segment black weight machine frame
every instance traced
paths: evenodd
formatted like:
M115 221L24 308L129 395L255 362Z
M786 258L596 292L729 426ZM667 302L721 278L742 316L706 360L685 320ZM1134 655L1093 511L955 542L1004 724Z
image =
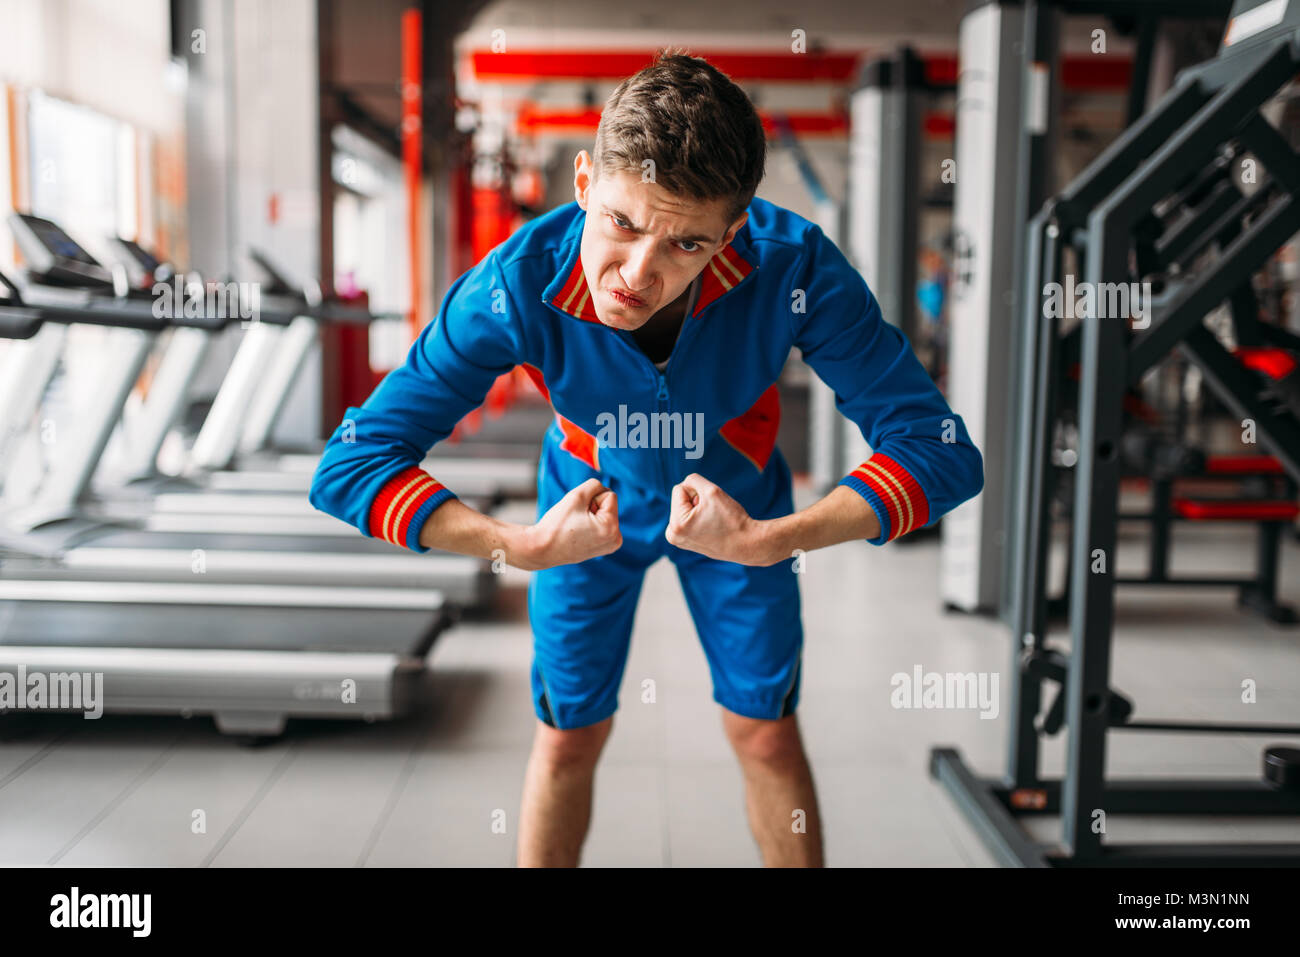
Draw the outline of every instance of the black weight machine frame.
M1012 724L1004 778L980 778L951 747L931 750L930 772L947 789L1000 863L1015 866L1300 866L1300 843L1108 843L1091 827L1094 809L1113 815L1300 815L1300 791L1278 789L1261 780L1106 780L1105 738L1110 730L1300 734L1300 727L1164 721L1130 721L1131 704L1109 686L1114 597L1123 389L1177 347L1201 369L1209 386L1237 414L1255 419L1258 437L1293 479L1300 479L1300 421L1261 395L1258 382L1201 323L1207 312L1234 294L1276 249L1300 229L1300 159L1258 110L1300 70L1300 14L1292 10L1287 24L1180 74L1175 85L1154 108L1120 135L1062 194L1047 203L1028 225L1023 297L1016 492L1022 524L1012 534L1012 568L1019 581L1011 606L1013 649L1009 702ZM1065 244L1079 249L1086 282L1128 281L1134 232L1158 201L1194 176L1223 143L1235 140L1252 153L1274 180L1278 196L1221 249L1218 260L1181 282L1155 311L1149 327L1129 341L1125 321L1088 315L1082 319L1079 432L1071 543L1070 650L1064 654L1047 646L1044 588L1050 527L1045 499L1060 339L1055 321L1042 315L1040 290L1061 276ZM1040 733L1036 723L1047 680L1062 686L1043 727L1068 729L1066 768L1061 780L1040 777ZM1044 845L1029 835L1016 819L1021 815L1060 815L1061 843ZM1091 574L1091 552L1099 547L1112 559L1109 573ZM1222 231L1207 229L1179 243L1207 243ZM1258 4L1237 0L1234 15Z
M1243 217L1255 215L1273 200L1278 181L1265 175L1254 191L1243 195L1230 176L1233 159L1223 156L1195 177L1190 185L1172 196L1172 207L1189 212L1182 222L1171 222L1152 216L1148 238L1139 238L1136 252L1140 274L1157 273L1174 266L1183 275L1195 269L1194 258L1209 242L1225 249L1239 234ZM1168 569L1175 477L1167 475L1152 476L1152 504L1149 514L1119 516L1124 520L1135 518L1150 520L1152 529L1147 576L1118 577L1117 584L1231 587L1239 588L1238 603L1279 624L1300 624L1295 610L1278 602L1276 592L1282 533L1287 520L1258 520L1255 574L1248 579L1223 576L1169 576ZM1259 303L1248 279L1228 297L1237 344L1255 347L1280 338L1283 345L1294 345L1295 336L1259 322ZM1276 500L1295 500L1297 482L1283 470L1280 474L1247 473L1253 481L1267 486ZM1181 440L1186 418L1180 401L1176 429ZM1245 476L1222 473L1187 478L1239 479Z

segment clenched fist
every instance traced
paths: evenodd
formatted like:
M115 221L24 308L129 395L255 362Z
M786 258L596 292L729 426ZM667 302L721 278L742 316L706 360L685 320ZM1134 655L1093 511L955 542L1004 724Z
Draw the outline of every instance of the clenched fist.
M618 521L617 495L592 477L569 492L549 509L531 530L535 547L529 550L536 556L532 570L580 562L616 551L623 544Z
M675 546L697 552L711 558L748 564L752 562L745 546L756 524L743 507L718 486L700 475L693 473L672 489L670 519L665 534L668 541Z

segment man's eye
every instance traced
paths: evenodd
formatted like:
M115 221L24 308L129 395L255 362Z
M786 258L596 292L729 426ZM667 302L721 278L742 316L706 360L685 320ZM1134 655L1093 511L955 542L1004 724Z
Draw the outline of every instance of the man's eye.
M685 252L692 253L699 250L699 244L693 241L682 241L679 245ZM694 247L688 249L687 246Z
M611 218L617 227L624 229L630 228L630 224L625 221L617 217L611 217Z

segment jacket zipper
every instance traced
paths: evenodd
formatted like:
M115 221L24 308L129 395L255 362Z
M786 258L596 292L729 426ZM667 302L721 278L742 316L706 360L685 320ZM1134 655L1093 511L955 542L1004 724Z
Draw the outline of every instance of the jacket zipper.
M683 321L683 325L662 372L656 369L659 375L659 389L658 398L661 404L660 411L667 413L670 406L670 400L667 376L672 367L673 360L682 354L690 338L695 332L698 322L691 323L691 316L686 316ZM661 486L666 495L671 489L668 472L668 459L675 454L676 450L660 450L660 457L664 472ZM684 421L682 436L684 440L686 423Z
M670 397L666 376L667 365L664 371L660 371L634 341L630 341L631 333L624 330L617 330L616 338L624 344L637 357L637 361L649 367L652 383L656 388L656 407L657 411L666 413L669 407ZM656 455L660 486L667 493L667 482L668 470L665 457L667 453L664 449L658 449ZM676 352L676 343L667 364L670 365L672 354Z
M658 410L666 415L668 411L670 399L666 379L666 365L663 371L655 369L658 376L659 389L657 394ZM661 447L658 451L661 475L661 482L660 487L667 492L668 484L668 457L672 452Z

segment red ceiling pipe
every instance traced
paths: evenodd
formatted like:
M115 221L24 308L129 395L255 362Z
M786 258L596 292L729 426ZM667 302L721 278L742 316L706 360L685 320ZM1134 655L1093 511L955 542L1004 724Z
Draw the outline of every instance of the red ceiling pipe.
M654 51L596 51L575 49L567 50L537 50L494 53L489 50L472 50L468 54L476 79L486 82L533 82L537 80L622 80L652 62ZM860 62L882 50L845 53L799 54L780 52L695 52L736 81L849 83L857 77ZM1119 91L1128 89L1132 79L1132 60L1119 55L1067 54L1061 58L1061 83L1069 90ZM946 53L922 54L926 81L937 86L956 86L959 70L958 56Z
M473 50L470 54L475 76L482 81L508 81L512 80L622 78L632 75L653 62L655 50L595 51L583 49L564 50L532 50L497 53L487 50ZM693 54L705 59L734 80L761 80L787 82L846 82L856 76L859 53L787 53L720 51L697 51Z
M410 308L407 318L413 339L423 326L421 277L424 261L421 222L422 145L422 56L421 13L417 8L403 11L401 19L402 79L402 111L401 138L408 216L409 282Z

